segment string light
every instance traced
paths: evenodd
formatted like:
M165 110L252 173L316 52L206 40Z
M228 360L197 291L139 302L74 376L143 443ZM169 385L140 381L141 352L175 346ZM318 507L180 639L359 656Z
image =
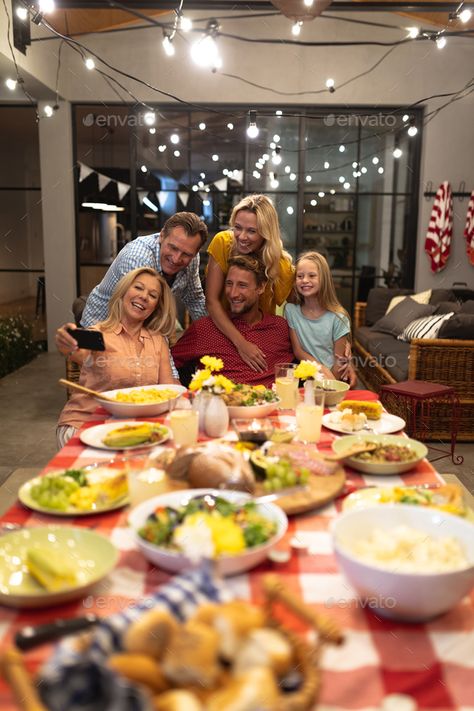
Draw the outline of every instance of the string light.
M335 80L332 78L328 78L326 81L326 86L330 93L334 93L335 91Z
M290 173L289 177L290 181L294 182L295 181L297 176L296 175L293 171L292 173Z
M52 106L48 104L44 106L43 111L44 116L48 118L52 117L54 112L54 107L52 107Z
M280 146L276 146L272 158L272 163L275 165L280 165L282 161L282 159L280 154L281 148Z
M401 157L403 153L403 151L398 147L393 150L393 157L397 159Z
M384 169L381 165L378 169L378 173L381 174L385 173L384 172Z
M227 122L227 127L229 130L233 130L234 128L234 124L230 122L228 124Z
M158 147L158 151L162 153L162 152L166 151L167 146L164 144L160 144Z
M377 165L379 162L379 158L376 156L375 155L372 159L372 163L375 165Z
M402 117L402 122L405 123L410 119L408 118L410 118L408 114L404 114Z
M277 178L277 174L275 173L270 173L270 184L273 189L275 189L279 187L279 182Z
M349 182L345 182L343 185L343 186L345 190L349 190L350 188L351 187Z
M297 21L292 25L292 29L291 30L293 35L295 36L299 36L301 31L302 23L303 25L302 21Z
M286 165L284 169L285 173L288 174L291 172L291 167L288 165Z
M464 2L461 2L455 11L449 14L449 20L451 21L459 19L463 23L467 23L471 18L472 14L471 10L467 9L463 9L464 5Z
M319 191L318 193L318 197L323 198L325 197L325 193L323 191Z
M254 110L249 110L249 122L247 130L247 136L252 139L254 139L258 136L259 132L256 121L257 116L257 112Z
M294 208L292 206L288 206L286 209L288 215L293 215L294 213Z
M283 114L284 113L280 110L276 110L275 113L276 116L281 117Z
M191 31L193 26L191 19L181 14L179 18L179 27L182 31L186 33Z
M173 153L174 156L176 157L180 157L181 154L179 150L175 150Z
M472 16L472 13L470 9L465 9L460 12L459 16L458 16L461 21L461 22L466 23L470 20Z
M13 79L9 78L7 78L5 82L5 84L10 91L14 91L15 90L17 85L17 81Z
M309 8L310 7L313 5L314 1L315 0L304 0L304 5Z
M346 150L345 145L341 144L339 147L339 152L343 153Z
M280 141L280 136L277 134L276 133L273 137L273 141L278 144Z
M206 128L206 124L204 122L200 122L198 128L202 131L204 131Z
M219 25L217 20L213 19L208 22L205 35L195 42L191 48L191 56L194 62L199 66L205 68L209 67L213 72L222 67L222 62L216 40L219 30Z
M212 156L212 160L215 162L217 162L219 159L219 155L217 154L213 154Z
M410 27L407 27L408 37L411 39L416 39L419 35L420 31L418 27L414 26Z
M308 174L307 176L306 174L306 179L305 177L306 182L311 182L312 178L312 176Z
M445 36L440 33L435 37L435 41L436 45L439 50L443 49L446 45L447 41Z
M25 7L17 6L15 12L16 16L22 21L26 20L28 16L28 12L26 8Z
M55 4L54 0L39 0L38 5L40 13L47 14L53 12L55 9Z
M140 169L142 173L147 173L147 169L148 170L146 165L144 164L142 165L141 165Z
M94 60L90 57L89 57L85 59L85 65L87 69L91 71L95 68L95 64Z
M407 132L410 137L414 137L418 132L418 131L417 127L413 125L409 127Z
M169 34L165 33L162 41L162 45L166 55L169 57L173 57L175 54L175 48L172 41L171 37Z
M149 133L153 135L156 133L156 128L152 127L150 128L149 129Z
M324 164L324 169L329 169L330 167L330 163L327 161L325 161Z
M316 199L312 199L310 202L311 206L316 207L318 203Z
M144 121L147 126L153 126L156 122L156 117L155 112L151 111L150 112L146 112L144 115Z
M180 140L180 138L178 134L177 133L173 133L172 135L171 133L170 139L171 143L176 144L178 144Z

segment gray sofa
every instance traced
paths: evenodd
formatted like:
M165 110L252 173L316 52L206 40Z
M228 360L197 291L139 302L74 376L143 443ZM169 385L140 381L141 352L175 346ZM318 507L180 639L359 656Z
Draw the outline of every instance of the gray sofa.
M422 380L451 386L456 389L461 403L458 440L474 442L474 292L468 289L458 290L434 289L427 305L422 309L410 300L410 309L398 307L398 324L397 316L387 319L385 314L393 296L410 296L413 292L397 289L375 288L370 291L366 303L360 301L356 304L353 328L353 348L358 374L365 386L378 393L384 384L391 384L409 379ZM411 318L417 318L420 313L437 315L454 312L452 316L444 320L436 338L414 338L408 342L399 339L400 325L407 326ZM436 416L436 426L431 433L433 439L447 439L451 428L451 409L439 405ZM407 316L407 323L403 323L403 315Z

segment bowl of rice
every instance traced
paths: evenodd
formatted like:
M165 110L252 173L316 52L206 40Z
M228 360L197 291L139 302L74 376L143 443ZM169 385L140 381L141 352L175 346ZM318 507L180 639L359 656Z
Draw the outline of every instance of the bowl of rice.
M184 386L172 384L165 384L161 385L149 385L106 391L102 394L115 401L95 398L97 402L113 416L127 418L156 416L164 413L175 406L177 399L187 391Z
M388 505L347 511L335 520L332 531L335 556L342 571L364 605L380 616L407 622L423 622L451 610L474 586L474 526L471 522L441 511L407 505Z

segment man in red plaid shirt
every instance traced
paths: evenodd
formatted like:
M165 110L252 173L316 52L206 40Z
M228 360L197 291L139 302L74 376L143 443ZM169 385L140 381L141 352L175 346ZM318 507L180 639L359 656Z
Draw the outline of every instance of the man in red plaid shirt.
M262 373L254 370L242 360L235 346L217 327L210 317L204 317L192 323L172 349L172 355L178 371L185 368L188 376L192 373L200 358L205 355L218 356L224 363L223 375L238 383L271 385L274 380L274 370L277 363L290 362L294 360L287 322L284 318L275 315L263 314L259 308L258 301L265 288L266 278L264 266L255 258L244 255L231 258L225 281L225 294L230 306L230 314L233 324L247 340L259 346L266 355L266 368Z

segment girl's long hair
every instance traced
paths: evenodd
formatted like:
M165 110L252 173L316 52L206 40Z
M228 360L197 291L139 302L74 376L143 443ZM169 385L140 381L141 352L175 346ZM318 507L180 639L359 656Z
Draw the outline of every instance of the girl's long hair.
M109 310L107 319L100 324L103 331L112 331L122 322L122 312L123 298L130 287L142 274L147 274L156 278L159 295L156 306L152 314L145 320L143 325L151 332L158 332L169 339L174 336L176 317L176 308L174 298L170 288L163 277L152 268L142 267L129 272L120 279L109 301Z
M302 260L308 260L313 263L317 271L319 278L319 291L317 296L319 304L323 309L338 314L347 316L350 323L350 316L338 300L330 268L325 257L316 251L306 251L297 258L296 265L296 271L298 270L298 266ZM304 299L295 288L296 296L298 303L303 303Z
M264 195L256 194L244 198L233 208L230 220L231 228L235 225L236 217L239 211L248 211L256 214L257 226L257 230L264 240L263 245L259 253L255 255L263 261L267 278L269 282L275 281L279 274L280 262L281 257L284 256L291 262L291 256L284 250L280 232L280 228L277 213L273 204L269 198ZM235 239L232 250L232 256L237 255Z

